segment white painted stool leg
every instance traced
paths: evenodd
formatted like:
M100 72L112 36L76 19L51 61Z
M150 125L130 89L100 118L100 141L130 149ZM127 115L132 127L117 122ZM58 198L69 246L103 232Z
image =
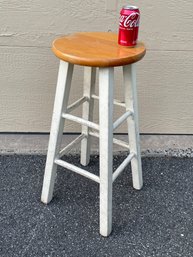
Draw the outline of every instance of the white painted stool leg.
M143 185L142 170L141 162L140 143L139 135L138 120L138 111L137 96L136 81L136 77L135 64L124 66L123 67L124 86L125 94L125 100L126 110L130 110L134 112L134 115L129 116L127 120L128 126L129 143L130 147L130 152L136 153L135 154L135 156L131 161L132 172L133 186L135 189L141 189Z
M85 67L84 70L84 96L87 97L88 100L87 101L83 103L83 109L82 118L86 120L92 121L93 119L93 115L94 99L91 98L91 95L94 94L95 86L96 72L96 68L94 67ZM82 139L81 144L81 164L85 166L88 165L88 164L90 160L90 143L89 128L90 127L82 125L82 134L86 135L86 137Z
M51 129L48 149L46 165L41 198L42 202L47 204L52 200L53 194L54 184L56 175L56 171L57 165L53 162L58 154L60 149L62 136L64 127L64 120L61 113L66 111L69 95L71 83L72 74L73 70L73 65L63 61L60 61L59 71L58 75L58 79L55 98L54 108L53 112Z
M99 68L99 114L100 136L100 234L106 237L111 233L112 227L112 170L113 158L113 110L114 80L114 68Z

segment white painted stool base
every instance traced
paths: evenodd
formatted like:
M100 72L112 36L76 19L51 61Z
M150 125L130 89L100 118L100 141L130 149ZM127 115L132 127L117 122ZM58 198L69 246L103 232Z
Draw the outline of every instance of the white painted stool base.
M133 187L140 190L143 184L140 151L138 125L138 117L137 102L135 64L129 65L123 67L123 71L125 96L125 104L119 101L114 99L114 68L110 67L104 68L99 68L99 96L95 95L95 88L96 68L89 67L85 67L84 78L84 96L69 106L67 107L73 70L73 65L60 60L59 71L51 129L47 158L43 185L41 201L47 204L51 201L53 194L57 165L61 166L88 178L100 184L100 234L106 237L111 233L112 227L112 184L131 161L133 183ZM99 176L92 174L85 170L74 165L61 160L62 156L71 150L74 145L81 142L81 164L84 166L88 165L90 158L90 136L98 137L100 142L100 172ZM76 139L60 151L61 143L61 139L63 131L65 118L82 124L82 133ZM131 151L129 155L113 173L113 142ZM113 138L113 131L125 121L127 119L128 127L129 145L123 141ZM126 108L126 112L113 123L113 106L116 105ZM93 123L93 111L94 99L99 100L99 124ZM68 114L73 110L83 103L83 114L81 118Z

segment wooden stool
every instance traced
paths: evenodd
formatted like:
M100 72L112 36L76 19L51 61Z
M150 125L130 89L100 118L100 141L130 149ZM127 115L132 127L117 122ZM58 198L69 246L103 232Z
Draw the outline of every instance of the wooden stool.
M146 52L144 44L139 42L135 48L124 47L117 44L117 35L109 32L84 32L70 35L54 40L52 49L55 54L60 60L58 79L56 91L50 137L44 178L41 201L47 204L52 200L57 164L95 181L100 184L100 235L107 236L111 233L112 227L112 184L130 162L132 167L132 173L133 187L139 190L143 186L138 127L137 97L136 92L136 76L134 63L142 59ZM88 165L90 157L90 136L99 137L100 147L100 175L97 176L85 170L74 165L61 160L61 157L75 144L81 141L81 164L85 166ZM74 64L86 66L84 74L84 96L69 106L68 101ZM63 149L60 150L65 118L66 119L82 124L82 133L71 143ZM114 99L114 66L123 66L124 86L125 104ZM120 145L131 150L129 155L113 173L112 161L113 159L113 143ZM127 120L128 126L129 145L122 141L113 138L113 132L124 120ZM113 123L113 104L126 108L126 112ZM99 100L99 125L92 121L94 99ZM69 114L73 110L81 104L83 104L83 113L82 118ZM96 67L99 67L99 96L95 95L95 83Z

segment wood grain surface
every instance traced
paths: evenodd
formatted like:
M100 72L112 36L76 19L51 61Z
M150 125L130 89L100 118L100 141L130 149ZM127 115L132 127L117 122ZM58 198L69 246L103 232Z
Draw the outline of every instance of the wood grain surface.
M52 46L52 50L56 56L60 59L74 64L87 66L98 67L110 67L121 66L137 62L142 59L145 54L146 50L144 45L141 41L134 47L128 47L122 46L118 44L118 37L117 33L107 32L83 32L79 33L74 33L57 39L53 42Z

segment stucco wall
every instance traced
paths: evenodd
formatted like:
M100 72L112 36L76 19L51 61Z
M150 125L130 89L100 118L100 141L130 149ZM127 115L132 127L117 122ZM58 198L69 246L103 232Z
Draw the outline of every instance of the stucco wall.
M0 0L0 91L0 131L27 132L49 132L57 74L58 62L50 50L50 46L53 39L61 35L77 31L117 31L119 12L123 4L128 3L138 5L141 11L140 37L146 44L148 50L145 58L138 66L138 89L140 112L140 132L145 133L174 133L193 134L193 23L193 0L172 0L168 1L164 0L128 1L104 0L99 1L87 0L73 0L69 1L63 0L48 0L44 1L38 0L14 0L10 1ZM82 67L76 67L73 82L71 94L71 101L77 99L82 93ZM116 97L122 99L120 87L121 81L120 71L118 68L116 83ZM66 132L78 131L80 127L67 123ZM119 131L125 132L124 125ZM121 113L117 110L115 116Z

